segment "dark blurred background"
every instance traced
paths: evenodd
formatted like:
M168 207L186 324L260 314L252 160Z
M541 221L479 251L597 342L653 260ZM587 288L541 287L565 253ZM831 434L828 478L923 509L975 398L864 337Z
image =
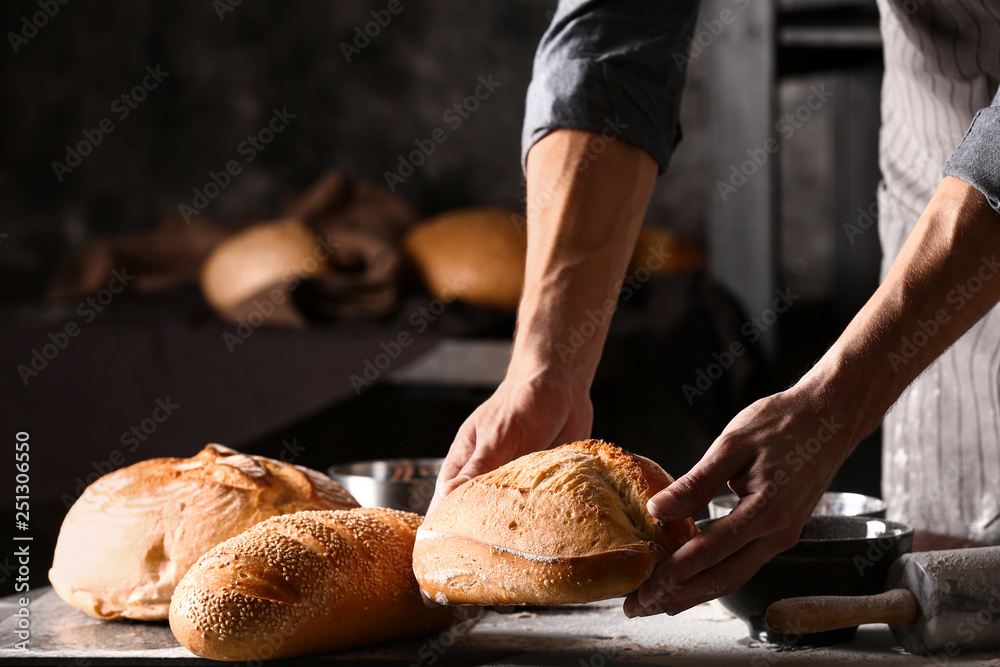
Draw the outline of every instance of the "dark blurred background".
M264 326L233 351L222 341L236 329L213 314L195 283L139 294L127 289L90 321L80 320L80 299L45 298L55 272L89 241L149 231L174 218L230 159L243 167L196 218L228 228L276 217L331 168L385 188L385 174L436 128L446 128L448 138L395 190L423 217L466 206L501 206L524 212L524 181L519 161L521 122L535 48L555 9L555 2L523 0L464 3L401 0L402 10L348 60L343 50L387 3L381 0L256 2L17 2L0 5L0 25L7 36L0 58L0 128L0 356L0 434L10 442L19 430L30 433L32 449L32 524L42 558L33 564L32 582L41 586L60 520L88 477L153 456L191 456L209 441L271 456L294 450L296 462L323 470L332 463L380 457L444 455L459 424L493 388L513 326L513 315L455 302L374 387L358 395L348 380L431 299L416 283L406 284L392 313L375 319L332 318L295 330ZM709 268L654 279L622 303L594 389L595 435L651 456L677 476L693 464L734 413L755 398L793 383L819 357L877 282L878 245L874 229L856 238L845 232L874 201L881 56L873 2L796 2L765 3L765 29L739 23L691 60L682 113L684 141L657 187L646 221L707 247ZM732 138L743 122L720 122L726 114L748 119L780 139L782 149L753 182L770 199L766 210L730 205L752 230L767 230L766 289L786 289L801 297L760 342L749 341L742 328L762 311L724 269L758 261L720 245L718 184L755 144ZM879 456L877 434L846 465L834 487L878 495ZM477 371L457 380L429 370L405 373L406 367L454 341L472 343L462 354ZM748 352L694 401L683 392L734 340L747 343ZM836 92L791 138L777 131L778 119L803 107L816 85ZM456 129L445 121L445 112L474 92L482 77L500 84ZM249 163L240 146L270 121L275 109L295 116ZM717 73L744 57L769 63L761 77L722 90ZM18 371L73 321L82 329L33 377ZM106 119L115 127L68 173L53 167ZM152 415L160 400L179 405L133 448L123 436ZM150 70L161 77L131 109L116 100L150 78ZM701 8L707 22L738 3L709 0ZM9 570L0 567L1 593L10 593ZM59 10L32 23L44 4ZM12 502L4 501L3 523L9 527Z

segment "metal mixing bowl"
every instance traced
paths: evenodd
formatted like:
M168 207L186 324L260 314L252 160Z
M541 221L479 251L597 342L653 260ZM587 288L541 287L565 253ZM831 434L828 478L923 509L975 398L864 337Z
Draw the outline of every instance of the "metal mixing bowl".
M860 516L876 518L884 518L886 513L886 504L881 500L874 497L855 493L835 492L825 492L813 512L813 516ZM735 508L740 499L733 492L717 495L708 506L710 518L719 518L728 514Z
M334 465L328 469L329 476L342 485L365 507L385 507L424 514L432 498L438 473L443 462L442 458L409 458L365 461Z

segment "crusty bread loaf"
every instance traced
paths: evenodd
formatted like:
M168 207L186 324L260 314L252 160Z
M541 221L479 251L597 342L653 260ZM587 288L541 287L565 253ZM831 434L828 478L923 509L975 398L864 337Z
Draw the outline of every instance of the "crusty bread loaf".
M192 458L161 458L144 461L103 476L88 487L67 513L60 532L49 577L56 592L70 605L100 619L166 620L173 589L196 559L218 543L271 516L304 510L356 508L359 504L340 485L321 473L268 458L244 455L221 445L210 444Z
M325 256L315 237L303 223L294 219L285 219L255 225L235 234L218 244L206 259L201 270L200 283L206 300L222 316L242 302L272 286L278 286L294 277L305 277L328 271L330 267L322 260Z
M654 519L645 509L648 499L673 481L656 463L599 440L586 440L527 455L460 485L429 514L418 532L414 553L414 571L421 588L428 596L444 604L553 604L580 603L626 595L649 577L656 564L698 532L690 519L664 524Z
M454 618L452 610L427 608L422 602L411 568L413 541L422 516L379 507L342 511L303 512L270 519L214 547L195 564L177 587L170 608L170 626L178 641L198 656L218 660L233 661L284 658L311 653L340 650L396 639L447 626Z
M457 299L491 308L512 310L517 307L523 285L526 251L526 237L516 224L517 216L511 211L500 208L471 208L448 212L420 223L409 232L404 240L404 247L431 295L447 302Z

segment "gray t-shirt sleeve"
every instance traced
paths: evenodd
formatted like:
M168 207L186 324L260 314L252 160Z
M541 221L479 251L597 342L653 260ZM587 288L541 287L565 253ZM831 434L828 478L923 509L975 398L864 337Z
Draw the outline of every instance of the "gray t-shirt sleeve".
M522 139L522 169L531 146L555 129L570 128L602 133L608 139L615 137L645 150L665 169L680 138L679 105L686 72L688 45L697 15L698 0L560 0L557 10L536 52L532 80L528 89Z
M990 106L979 111L975 117L966 136L944 168L943 175L956 177L963 180L982 192L993 209L1000 213L1000 89Z

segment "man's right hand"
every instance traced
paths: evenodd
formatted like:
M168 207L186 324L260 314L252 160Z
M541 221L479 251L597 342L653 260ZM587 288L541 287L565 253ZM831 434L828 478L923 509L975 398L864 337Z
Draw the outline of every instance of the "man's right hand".
M657 164L646 152L617 139L590 132L560 129L537 141L527 158L527 252L523 294L518 308L517 327L508 373L496 392L465 421L451 446L439 478L431 508L465 480L492 470L522 455L589 437L593 411L589 393L627 266L632 253L657 172ZM570 335L585 323L592 327L582 341L573 342Z
M589 387L575 388L565 373L541 370L534 368L520 371L512 366L506 378L493 395L469 416L459 430L450 448L439 475L435 492L428 512L438 504L442 498L468 479L490 471L525 454L549 448L588 437L591 429L593 410L589 395Z

